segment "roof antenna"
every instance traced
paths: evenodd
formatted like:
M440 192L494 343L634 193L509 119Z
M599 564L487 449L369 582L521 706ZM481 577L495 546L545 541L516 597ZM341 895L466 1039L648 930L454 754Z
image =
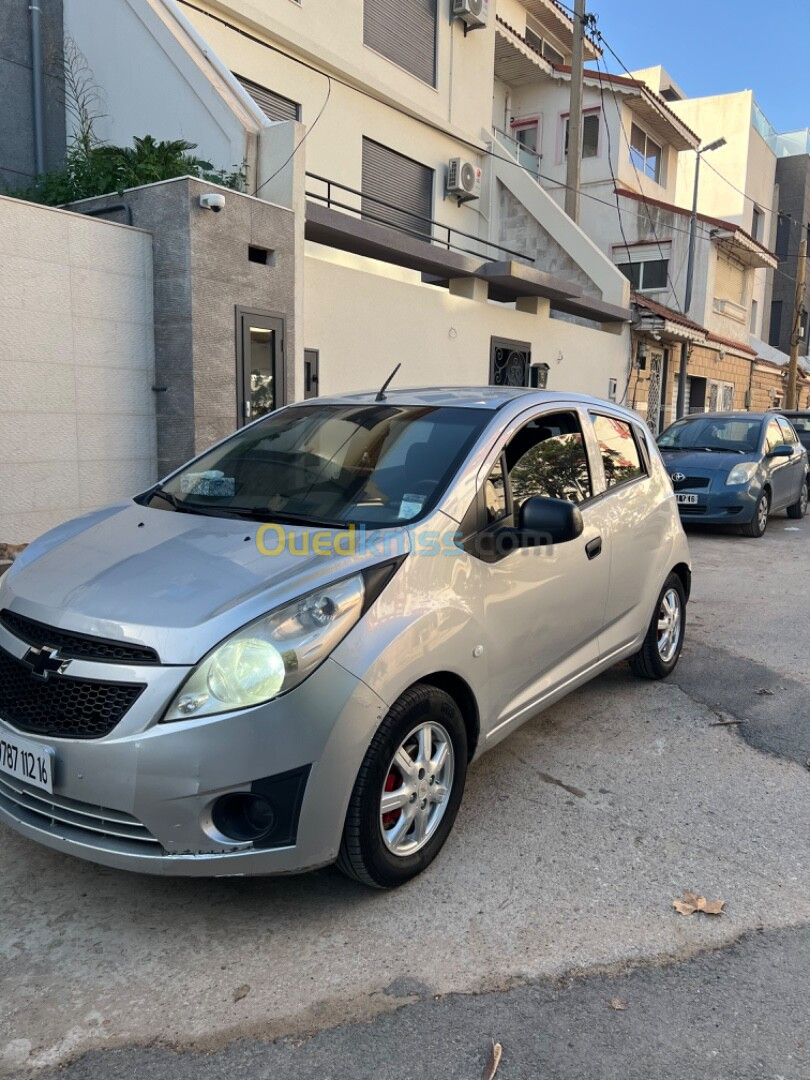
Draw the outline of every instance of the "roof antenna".
M375 400L377 402L387 401L385 392L389 385L392 381L401 367L401 363L398 363L377 394Z

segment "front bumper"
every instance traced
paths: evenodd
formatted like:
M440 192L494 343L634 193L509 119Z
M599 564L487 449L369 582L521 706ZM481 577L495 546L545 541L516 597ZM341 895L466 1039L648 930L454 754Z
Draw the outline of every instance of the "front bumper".
M366 749L386 710L382 701L361 681L330 658L299 687L272 702L250 710L163 725L156 723L188 673L188 668L130 667L76 661L70 675L144 682L147 688L116 728L105 738L84 740L43 737L20 731L22 737L51 747L55 755L54 796L0 774L0 821L15 831L56 850L113 867L163 875L216 876L293 873L329 863L337 856L349 798ZM263 848L228 841L211 826L211 806L222 793L250 791L255 782L299 770L307 776L295 838L283 847ZM20 657L26 648L0 627L0 647ZM17 731L0 718L0 730Z
M754 488L734 485L712 490L698 490L692 493L697 495L698 504L690 505L677 504L682 523L740 525L747 524L753 519L761 492L759 487ZM677 494L690 494L687 488Z

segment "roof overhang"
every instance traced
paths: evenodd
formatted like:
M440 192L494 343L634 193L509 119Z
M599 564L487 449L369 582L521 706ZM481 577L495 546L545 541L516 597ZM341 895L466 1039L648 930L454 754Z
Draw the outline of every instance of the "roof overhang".
M777 269L779 262L777 256L766 249L742 230L736 229L718 229L712 231L712 239L717 242L719 246L727 251L746 266L753 268L762 268Z
M635 329L653 336L657 335L663 340L682 342L706 343L707 334L705 330L688 326L652 312L645 311L640 313L641 317L640 324Z
M639 119L649 134L660 139L678 151L697 149L700 143L700 137L693 132L670 110L644 85L637 93L630 95L627 102L629 108Z
M552 65L519 36L520 35L510 26L497 17L496 24L495 49L495 76L509 86L519 86L536 81L543 76L550 76L553 71Z
M562 7L552 0L521 0L521 5L549 34L558 39L568 53L572 52L573 46L573 23L569 16ZM602 57L602 52L591 38L585 35L584 51L585 59L594 60Z

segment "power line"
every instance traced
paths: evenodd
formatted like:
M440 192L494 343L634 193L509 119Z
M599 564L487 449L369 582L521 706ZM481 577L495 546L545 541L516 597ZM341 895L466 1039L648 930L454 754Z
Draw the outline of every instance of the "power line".
M322 106L314 121L306 129L303 135L288 157L279 168L260 184L255 189L253 194L255 198L260 191L286 168L288 164L292 161L304 144L309 136L315 129L318 123L323 115L330 100L332 91L332 79L328 74L322 73L327 78L328 82L327 94Z

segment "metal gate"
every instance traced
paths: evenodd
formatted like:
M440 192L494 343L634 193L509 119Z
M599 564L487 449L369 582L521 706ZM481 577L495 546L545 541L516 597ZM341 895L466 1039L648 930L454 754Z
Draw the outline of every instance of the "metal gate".
M662 377L664 357L663 352L651 350L649 357L649 383L647 409L647 425L652 432L657 435L660 429L661 400L662 388Z
M529 371L531 364L531 344L494 338L491 341L490 368L490 384L496 386L506 386L525 387L529 385Z

